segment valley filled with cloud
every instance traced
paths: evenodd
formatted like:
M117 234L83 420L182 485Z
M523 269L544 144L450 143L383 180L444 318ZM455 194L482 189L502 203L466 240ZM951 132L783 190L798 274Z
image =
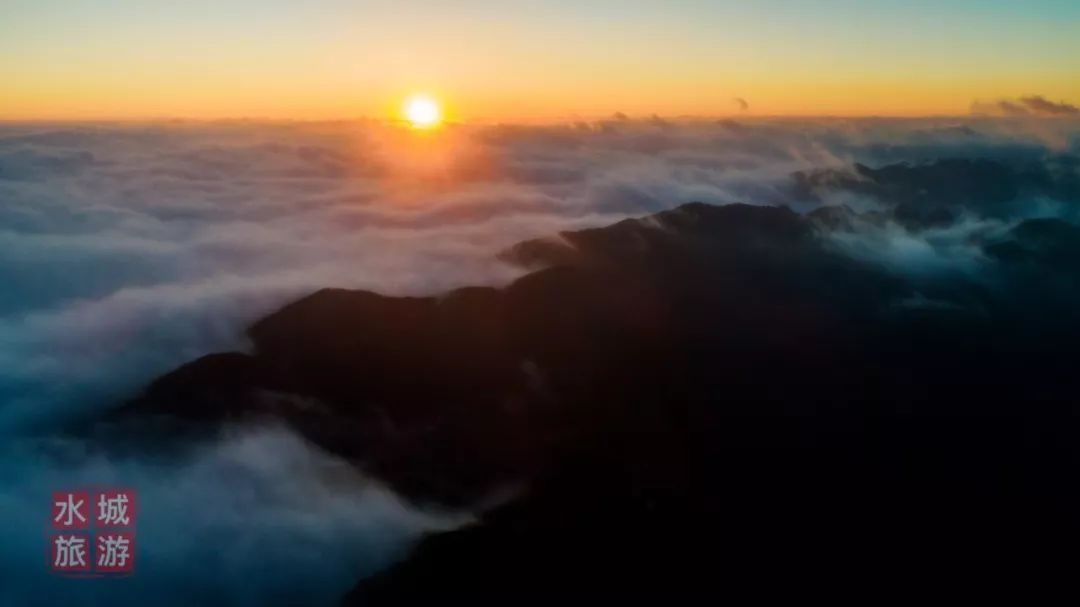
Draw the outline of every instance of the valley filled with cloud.
M145 556L156 561L125 586L93 591L60 585L51 598L153 597L155 604L186 604L202 598L239 604L289 604L294 592L332 604L359 576L384 568L428 532L457 528L472 521L469 509L413 503L284 427L234 428L176 455L116 454L71 429L84 429L138 395L157 377L210 352L252 350L246 328L284 305L323 288L364 289L395 296L430 296L465 286L507 286L530 269L502 254L518 243L662 212L689 202L783 206L812 221L826 250L911 285L884 306L899 309L957 309L979 314L979 292L1027 287L1032 301L1075 302L1080 214L1080 126L1069 107L1034 96L986 107L971 118L678 120L654 116L546 126L448 124L440 133L419 133L378 122L213 122L5 124L0 126L0 431L0 504L28 529L0 548L4 576L22 570L32 586L41 550L38 505L56 485L117 482L138 485L146 504ZM222 560L205 544L216 536L244 546L236 560ZM313 501L302 507L281 487L298 484ZM1040 296L1032 276L1048 271L1057 278ZM0 596L23 597L18 582L0 587ZM1019 308L1027 295L1008 300Z

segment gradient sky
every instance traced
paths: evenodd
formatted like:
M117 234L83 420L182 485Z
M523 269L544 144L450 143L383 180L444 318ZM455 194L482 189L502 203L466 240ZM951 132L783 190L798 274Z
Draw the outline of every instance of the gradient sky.
M0 0L0 119L108 119L257 117L310 119L390 116L409 92L427 91L444 101L450 118L493 120L558 119L626 114L713 115L740 113L735 96L749 101L751 114L909 115L966 113L972 101L1040 94L1054 100L1080 101L1080 0L756 0L583 0L561 1L495 0L182 0Z

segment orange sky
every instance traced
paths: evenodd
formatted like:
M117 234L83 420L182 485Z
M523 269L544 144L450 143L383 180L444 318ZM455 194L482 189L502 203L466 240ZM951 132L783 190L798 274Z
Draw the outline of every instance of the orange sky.
M768 0L752 4L713 0L557 2L450 0L444 2L319 0L308 3L250 0L182 3L73 0L0 0L0 119L113 119L250 117L308 119L395 117L404 97L422 91L442 100L449 120L542 120L602 117L620 111L632 115L722 115L743 113L735 98L746 99L751 115L914 115L966 113L973 101L1038 94L1054 100L1080 101L1080 3L1042 0L1022 4L997 1L939 3L830 0L807 2Z

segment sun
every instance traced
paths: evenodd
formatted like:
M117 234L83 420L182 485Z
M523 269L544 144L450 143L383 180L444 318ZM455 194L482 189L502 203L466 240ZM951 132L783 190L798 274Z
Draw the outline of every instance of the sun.
M415 95L406 100L403 111L406 120L415 128L419 128L423 129L435 127L441 122L442 116L441 109L437 101L430 97L425 95Z

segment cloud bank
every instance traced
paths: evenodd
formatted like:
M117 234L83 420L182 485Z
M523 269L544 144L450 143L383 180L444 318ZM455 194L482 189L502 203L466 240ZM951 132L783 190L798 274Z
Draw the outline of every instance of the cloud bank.
M464 285L507 283L522 272L498 260L496 253L522 240L667 209L688 201L787 205L803 213L825 206L879 212L881 221L861 221L834 234L836 247L911 275L953 273L976 277L990 263L982 245L1029 218L1077 218L1080 125L1069 118L1076 108L1032 97L1009 103L1024 110L1008 120L983 115L961 120L763 120L685 121L654 117L547 126L452 126L430 137L374 123L164 123L129 125L3 125L0 133L0 426L6 445L0 459L6 483L0 499L26 525L0 554L6 571L22 571L32 585L4 586L4 602L35 604L29 588L51 588L39 604L50 604L84 590L38 580L40 496L61 484L122 482L137 485L162 516L146 530L149 572L113 589L126 599L154 589L154 601L194 601L263 604L275 593L328 591L312 600L331 600L363 570L379 567L426 529L461 521L416 510L280 429L228 436L164 463L100 456L58 457L48 438L57 428L85 420L134 395L151 379L204 353L247 348L244 327L291 300L322 287L367 288L390 294L429 294ZM242 548L235 556L209 554L197 540L217 533ZM273 563L260 573L233 559L252 553L267 554ZM251 506L234 486L272 497L253 508L250 521L237 514ZM319 571L312 553L340 555L341 570ZM320 495L315 514L300 512L293 501L298 494ZM182 534L185 512L198 512L191 538ZM930 295L909 305L930 305ZM62 443L67 454L80 443Z
M333 604L358 576L373 572L399 557L421 534L455 527L467 521L467 517L417 510L337 458L329 457L282 428L237 429L175 457L153 459L104 451L90 443L72 440L19 440L6 443L0 452L0 478L5 479L0 500L8 530L0 558L6 581L0 588L0 603L15 605L250 605ZM90 486L125 486L139 489L135 575L109 580L66 579L50 575L42 562L51 494L56 490Z

